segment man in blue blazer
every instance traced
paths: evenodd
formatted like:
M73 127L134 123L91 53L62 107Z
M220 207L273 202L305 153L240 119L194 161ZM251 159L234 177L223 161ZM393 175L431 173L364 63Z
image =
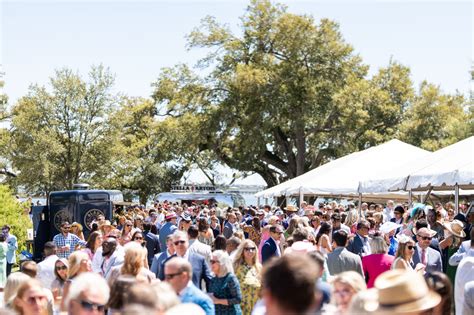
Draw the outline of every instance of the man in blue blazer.
M442 259L440 253L430 247L432 239L436 232L427 228L422 228L417 230L417 240L418 242L415 248L415 251L412 258L412 266L415 270L416 264L420 263L426 266L425 271L431 273L435 271L443 272Z
M370 225L368 221L363 220L357 223L357 231L354 237L349 242L347 246L347 250L361 257L371 254L371 249L369 243L369 237L368 237Z
M160 280L165 280L165 267L167 263L171 258L176 257L181 257L187 260L191 264L192 268L192 280L195 286L201 289L201 281L204 280L208 288L209 284L212 277L211 274L210 269L204 257L198 254L194 253L188 251L189 244L188 241L188 237L186 233L182 231L176 230L173 235L173 242L175 249L175 254L169 257L162 262L159 276Z
M186 259L179 257L173 257L166 263L164 275L165 279L173 288L180 298L182 303L192 303L198 305L205 311L206 315L215 315L215 309L214 304L210 297L197 288L192 281L192 266Z
M168 235L166 242L167 247L166 250L162 251L163 252L158 253L153 257L150 269L151 272L155 273L157 279L158 278L160 277L160 268L162 267L162 263L171 256L175 254L175 252L172 235Z
M267 262L270 258L275 257L280 257L281 255L281 250L279 246L279 241L283 233L283 229L282 226L278 225L274 225L270 227L270 238L266 241L262 247L262 263L263 263Z

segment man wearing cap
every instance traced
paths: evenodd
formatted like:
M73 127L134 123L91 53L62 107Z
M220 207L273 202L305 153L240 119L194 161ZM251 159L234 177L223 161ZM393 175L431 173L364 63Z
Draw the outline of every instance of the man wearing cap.
M436 233L436 232L427 228L422 228L417 230L417 243L415 251L413 255L412 262L413 269L419 263L420 263L426 266L426 272L432 272L436 271L443 272L441 256L439 252L435 250L430 247L431 241Z
M264 263L274 256L279 257L281 256L281 250L279 244L282 233L283 235L283 230L282 226L278 225L274 225L270 227L270 238L268 238L265 242L262 248L262 263Z
M166 242L167 236L173 234L174 232L177 228L176 221L177 221L177 217L175 213L174 212L170 212L166 214L165 219L166 222L159 231L160 248L166 248Z

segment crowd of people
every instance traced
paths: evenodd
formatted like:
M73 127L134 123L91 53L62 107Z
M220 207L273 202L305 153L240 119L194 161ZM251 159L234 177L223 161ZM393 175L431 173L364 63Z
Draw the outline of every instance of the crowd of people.
M16 261L17 241L9 226L4 226L0 238L0 286L3 290L3 305L0 314L182 314L383 314L387 313L432 314L474 314L474 208L463 202L456 214L452 203L434 205L416 204L409 206L388 201L386 205L362 203L358 208L352 202L345 206L332 202L315 207L304 202L298 207L290 205L282 209L270 206L221 209L213 205L196 205L157 203L152 208L132 207L116 212L112 221L100 215L87 227L78 223L61 222L60 233L44 245L44 258L41 262L23 261L18 272L11 272Z

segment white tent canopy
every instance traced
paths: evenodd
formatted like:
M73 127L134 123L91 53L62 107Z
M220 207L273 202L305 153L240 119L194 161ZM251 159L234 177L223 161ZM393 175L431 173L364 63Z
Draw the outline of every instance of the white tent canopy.
M284 195L288 196L301 194L324 195L357 195L360 181L367 180L412 161L425 158L432 153L394 139L383 144L369 148L365 150L353 153L325 164L302 175L286 182L268 189L256 194L256 197L275 197Z
M469 189L474 189L474 136L473 136L439 150L422 159L402 165L399 169L389 173L384 177L377 177L371 180L361 182L359 192L362 193L372 193L403 190L427 190L434 187L437 190L448 190L456 185L462 188Z

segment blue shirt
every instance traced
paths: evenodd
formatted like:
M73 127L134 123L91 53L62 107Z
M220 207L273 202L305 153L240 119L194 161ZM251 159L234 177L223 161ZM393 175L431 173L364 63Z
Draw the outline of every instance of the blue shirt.
M71 233L69 233L65 236L61 233L54 236L53 241L58 248L58 250L62 247L64 246L68 246L69 248L67 251L61 252L58 251L57 255L58 257L67 259L71 254L71 253L75 251L77 245L85 246L87 243L83 241L77 236Z

